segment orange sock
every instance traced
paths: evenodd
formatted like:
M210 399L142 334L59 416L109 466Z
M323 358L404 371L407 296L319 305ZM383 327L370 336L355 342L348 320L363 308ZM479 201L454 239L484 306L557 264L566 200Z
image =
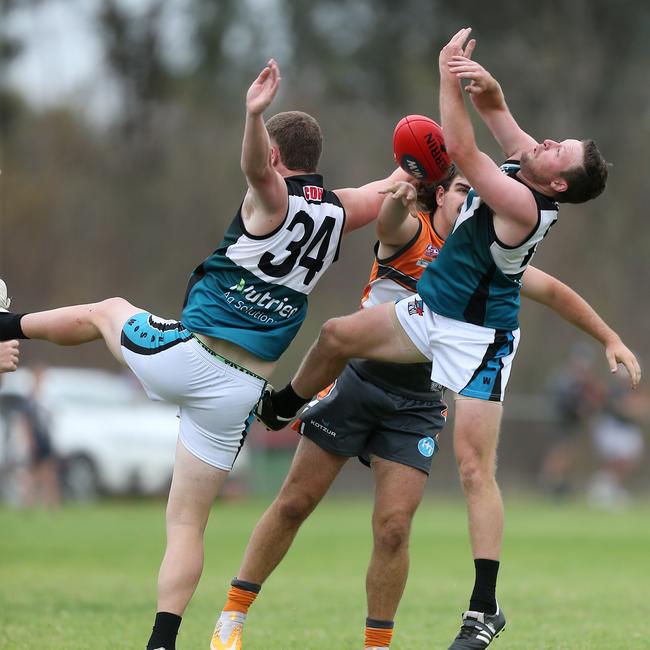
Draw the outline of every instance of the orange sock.
M257 591L254 591L236 586L232 585L228 592L226 604L223 609L225 611L235 611L247 614L249 608L255 600L259 591L259 586Z
M380 621L372 619L367 619L365 631L365 648L374 647L389 647L392 640L393 630L393 621Z

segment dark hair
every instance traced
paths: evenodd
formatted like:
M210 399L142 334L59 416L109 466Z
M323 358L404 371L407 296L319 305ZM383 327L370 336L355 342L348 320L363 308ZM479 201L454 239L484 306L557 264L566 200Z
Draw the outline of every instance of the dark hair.
M423 211L433 212L437 209L436 195L438 187L442 187L445 192L449 191L453 181L459 174L459 170L453 162L446 175L441 181L433 183L420 183L418 187L417 196L418 204Z
M582 165L568 170L560 175L567 181L567 191L556 193L555 200L561 203L582 203L597 197L604 190L608 175L608 165L593 140L584 140L583 145L584 153Z
M290 111L277 114L267 120L266 127L270 137L277 144L282 161L288 169L310 172L316 171L322 150L322 134L319 124L313 117L306 113L298 111Z

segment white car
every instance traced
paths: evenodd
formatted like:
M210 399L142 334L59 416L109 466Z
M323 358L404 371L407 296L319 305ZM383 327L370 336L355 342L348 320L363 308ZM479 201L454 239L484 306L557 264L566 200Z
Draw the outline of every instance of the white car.
M133 493L153 494L166 491L171 481L178 430L177 407L148 400L133 377L127 374L119 375L91 369L51 367L43 370L38 396L39 402L49 413L51 443L62 463L64 488L70 497L77 498L91 498L99 492L116 494ZM4 375L2 394L30 395L34 376L28 370L20 369L14 373Z

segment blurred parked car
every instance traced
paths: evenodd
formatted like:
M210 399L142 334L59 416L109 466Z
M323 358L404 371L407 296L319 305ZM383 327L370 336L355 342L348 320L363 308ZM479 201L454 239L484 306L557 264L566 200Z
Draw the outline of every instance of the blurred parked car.
M64 493L70 498L89 499L100 493L117 494L135 493L154 494L166 491L171 480L178 429L177 407L149 401L131 375L118 375L99 370L53 367L44 370L39 393L39 401L50 414L50 433L52 445L61 462ZM20 369L10 375L5 375L2 388L4 411L10 410L11 395L29 395L33 377L28 369ZM4 440L0 442L0 469L5 463L5 470L11 463L12 454L11 445L10 418L6 418Z

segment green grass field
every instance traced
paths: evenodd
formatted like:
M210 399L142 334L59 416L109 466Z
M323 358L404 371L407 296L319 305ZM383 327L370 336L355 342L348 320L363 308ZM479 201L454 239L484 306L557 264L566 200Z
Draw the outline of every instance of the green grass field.
M0 511L0 649L5 650L107 650L144 648L153 617L156 573L163 549L163 503L109 503L95 508L67 508L57 513ZM621 513L603 513L575 505L561 507L507 499L507 529L499 591L509 626L492 647L522 650L650 649L650 503ZM364 577L370 549L369 500L329 499L306 524L284 563L266 584L248 619L245 635L245 650L324 650L361 648L365 609ZM462 503L430 500L423 504L413 530L411 575L397 619L393 650L446 649L456 632L473 578ZM178 644L179 650L207 649L213 623L223 603L228 582L236 572L248 534L265 504L256 501L221 504L215 508L208 530L206 566L203 579L185 617Z

